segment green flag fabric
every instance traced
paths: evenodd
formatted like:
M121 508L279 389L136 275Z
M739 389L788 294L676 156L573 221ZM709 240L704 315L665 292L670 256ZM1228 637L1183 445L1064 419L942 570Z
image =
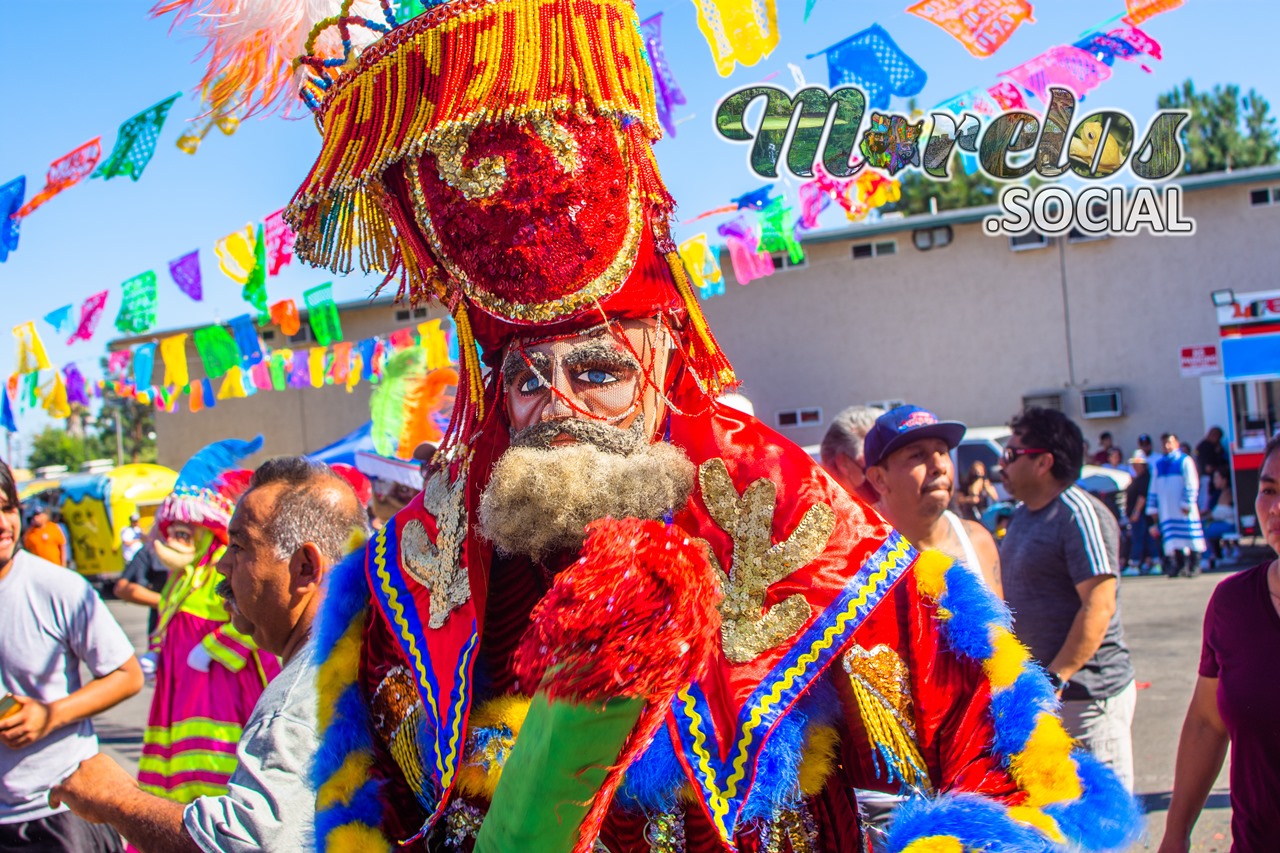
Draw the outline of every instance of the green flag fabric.
M761 243L764 250L770 253L786 251L792 265L803 263L804 258L803 250L795 235L797 217L793 208L787 205L784 199L780 197L775 199L761 211L760 217L762 230Z
M125 121L120 127L116 143L110 155L99 166L91 177L107 179L120 176L130 176L135 182L139 179L154 154L160 133L170 109L181 93L177 93Z
M644 699L614 698L604 702L549 701L543 693L536 694L507 761L475 844L475 853L569 853L574 847L591 801L603 784L608 770L617 760L646 703Z
M151 270L121 283L122 304L115 321L116 328L123 334L141 334L150 330L156 324L157 299L156 274Z
M230 331L224 326L212 326L196 329L193 334L193 340L208 377L213 378L223 377L232 367L239 367L241 357L240 352Z
M338 309L332 297L332 283L327 283L304 291L304 300L309 316L309 323L317 343L324 347L343 340L343 336Z
M254 249L255 265L244 286L241 297L257 311L257 318L259 323L264 324L268 323L270 316L267 301L266 279L267 275L267 269L266 250L263 224L258 224L256 231L256 237Z

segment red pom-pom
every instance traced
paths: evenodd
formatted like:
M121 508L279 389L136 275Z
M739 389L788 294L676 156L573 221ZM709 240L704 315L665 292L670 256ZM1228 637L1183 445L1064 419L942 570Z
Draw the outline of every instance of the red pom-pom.
M344 463L335 463L329 467L351 485L361 505L367 507L373 496L372 485L369 479L361 472L352 466Z
M538 605L516 656L517 673L525 690L542 692L552 700L562 697L582 701L669 695L704 674L721 628L717 605L722 595L702 542L692 540L683 530L655 521L607 518L589 524L581 558L557 576L551 590Z
M722 596L703 543L692 540L683 530L654 521L604 518L589 525L581 559L559 574L549 592L533 611L533 621L516 654L516 671L529 693L536 690L552 701L603 702L615 697L646 698L645 707L585 815L573 853L589 853L627 767L637 759L660 729L664 715L677 690L704 675L715 648L721 624L717 607Z
M242 497L247 490L254 471L245 469L232 469L224 472L218 477L213 486L214 490L234 504Z

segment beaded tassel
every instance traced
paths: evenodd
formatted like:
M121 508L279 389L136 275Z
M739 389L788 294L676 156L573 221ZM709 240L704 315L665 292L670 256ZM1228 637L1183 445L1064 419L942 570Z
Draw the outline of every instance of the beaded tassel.
M325 136L321 155L294 203L315 203L324 195L340 189L354 189L404 157L419 154L442 137L493 119L533 120L577 111L641 124L651 140L660 136L653 85L638 31L627 23L635 15L629 0L506 0L475 8L470 4L447 4L431 10L370 47L327 91L318 86L310 93L322 104L318 114ZM565 36L548 45L544 33L560 32Z
M885 762L888 781L900 780L905 786L916 788L929 788L929 781L924 759L914 741L904 730L891 711L856 677L851 680L863 724L870 739Z
M479 424L483 422L485 411L485 391L479 353L469 319L465 302L460 302L453 312L457 337L459 364L459 384L456 392L454 408L448 429L441 443L441 452L460 444L464 445L471 440Z
M675 281L676 289L685 305L694 332L693 339L688 343L694 371L706 380L708 386L705 390L710 396L715 396L737 385L738 381L731 365L713 336L702 313L678 252L672 251L665 256Z

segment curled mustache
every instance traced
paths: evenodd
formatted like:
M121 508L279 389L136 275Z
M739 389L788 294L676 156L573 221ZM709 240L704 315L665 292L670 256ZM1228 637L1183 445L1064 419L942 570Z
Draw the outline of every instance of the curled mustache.
M637 418L630 428L624 429L601 422L573 418L564 420L541 422L517 431L511 438L511 447L550 449L554 440L560 436L567 435L579 443L591 445L601 450L621 455L629 455L649 444L644 434L644 418Z

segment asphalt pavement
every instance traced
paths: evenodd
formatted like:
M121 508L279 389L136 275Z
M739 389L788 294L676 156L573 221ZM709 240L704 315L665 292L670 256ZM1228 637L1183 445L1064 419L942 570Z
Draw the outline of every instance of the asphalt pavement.
M153 691L153 687L145 686L140 693L95 718L94 725L98 735L101 751L111 756L131 773L136 775ZM116 600L108 600L107 606L124 629L139 653L145 653L147 649L147 609Z
M1150 576L1121 579L1122 620L1140 688L1133 728L1136 788L1147 811L1148 837L1136 850L1159 848L1172 786L1178 739L1197 676L1201 645L1203 615L1213 588L1233 571L1254 565L1257 561L1247 561L1190 579ZM1230 848L1230 810L1228 794L1228 759L1196 826L1191 850L1197 853L1226 853Z
M1121 606L1126 638L1132 652L1140 689L1133 729L1136 785L1147 811L1148 837L1133 850L1158 849L1172 785L1178 737L1196 677L1200 651L1202 617L1212 589L1233 569L1251 567L1256 561L1246 560L1235 566L1192 579L1172 579L1159 576L1124 578L1121 582ZM95 719L103 750L135 774L152 691L146 687L141 693ZM1225 766L1194 833L1192 850L1197 853L1226 853L1230 848L1230 813ZM146 647L146 611L139 607L111 600L108 605L141 652Z

